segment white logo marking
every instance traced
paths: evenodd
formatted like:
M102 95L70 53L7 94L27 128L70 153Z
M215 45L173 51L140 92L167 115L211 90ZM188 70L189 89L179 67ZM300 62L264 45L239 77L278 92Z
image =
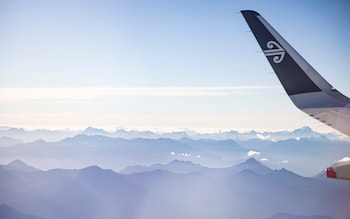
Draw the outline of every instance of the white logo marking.
M267 46L268 50L264 50L264 54L267 56L273 56L273 61L277 64L282 62L284 58L285 54L285 51L277 42L273 41L269 41L268 43L267 41Z

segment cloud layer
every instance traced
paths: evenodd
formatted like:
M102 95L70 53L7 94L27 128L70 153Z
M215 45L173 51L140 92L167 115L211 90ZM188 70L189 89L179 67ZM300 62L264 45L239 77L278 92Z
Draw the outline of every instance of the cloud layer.
M129 87L107 88L0 88L0 101L26 101L49 100L69 100L73 101L94 99L93 100L111 97L126 96L143 96L166 97L199 97L218 96L241 95L252 95L256 94L258 90L275 89L279 87L273 86L237 86L233 87Z

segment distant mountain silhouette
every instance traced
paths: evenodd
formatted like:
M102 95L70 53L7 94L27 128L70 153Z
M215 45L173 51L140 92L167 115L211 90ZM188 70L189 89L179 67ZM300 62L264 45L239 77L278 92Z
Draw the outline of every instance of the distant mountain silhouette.
M277 217L276 212L291 212L286 216L300 215L328 215L334 218L349 217L350 213L346 210L350 201L350 191L336 182L330 183L326 181L300 176L285 169L267 172L260 162L250 159L231 168L206 168L188 161L175 160L165 165L160 165L165 168L125 175L95 166L79 169L53 169L48 171L24 172L8 169L0 171L0 203L13 206L18 210L53 219L74 219L78 218L93 219L126 218L130 219L147 218L161 219L194 218L208 219L215 218L227 219L236 218L250 218L265 219L269 217ZM224 175L216 176L206 175L196 172L178 174L167 171L165 167L183 170L196 167L212 174L218 171L224 171ZM299 216L295 219L303 219Z
M1 129L0 127L0 136L4 136L16 139L19 139L24 142L32 142L37 140L54 141L58 141L68 137L74 136L75 135L79 133L74 131L68 130L54 130L56 131L48 130L40 130L42 129L34 130L26 130L22 128L18 128L4 127Z
M164 165L162 164L156 164L149 166L142 166L140 165L130 166L120 171L120 173L130 174L134 173L147 172L157 170L166 170L175 173L183 174L195 172L201 173L205 173L208 172L209 168L202 166L198 164L195 164L189 161L174 160Z
M105 130L92 127L89 127L87 128L79 134L92 135L106 135L106 136L110 134L111 133L106 132Z
M199 173L210 176L219 176L232 175L244 170L248 169L253 171L259 174L266 174L272 172L272 170L266 166L252 158L251 158L246 161L237 165L231 167L221 168L211 168L205 167L199 164L195 164L190 161L174 160L166 164L156 164L149 166L142 166L138 165L134 166L130 166L120 171L120 173L130 174L134 173L147 172L157 170L166 170L171 172L180 174L195 173Z
M257 159L263 159L274 169L286 168L304 176L313 176L321 169L327 167L335 161L340 159L347 153L350 146L350 141L332 140L306 127L290 132L285 131L277 132L262 132L252 131L245 133L240 133L235 131L206 134L181 132L161 133L130 131L121 129L111 133L97 128L89 127L81 132L37 130L29 131L22 129L14 129L8 128L0 129L0 136L11 135L8 137L22 136L29 140L38 137L44 137L46 139L12 145L8 147L0 147L0 160L13 160L19 157L24 160L36 160L43 165L39 168L79 168L90 165L97 165L115 170L119 170L127 166L136 165L149 166L156 163L164 164L174 160L185 160L205 166L226 167L241 162L246 158L249 151L255 151L259 154L253 157ZM59 141L46 140L53 139L60 136L69 136Z
M15 160L6 165L2 165L2 167L8 170L13 171L30 172L35 172L40 171L39 169L35 168L24 163L23 161L19 160Z
M29 131L22 129L0 128L0 135L22 140L35 139L29 143L22 143L0 148L0 160L16 160L6 165L0 165L0 204L13 207L18 211L25 212L51 219L74 219L78 218L93 219L125 218L132 219L146 218L159 219L197 218L206 219L218 218L223 219L239 218L274 219L279 216L313 219L319 214L322 219L349 218L350 188L349 182L345 181L327 179L322 176L311 178L304 175L313 175L336 160L342 158L348 151L350 141L336 141L305 128L291 132L255 132L239 133L235 131L205 134L181 132L171 133L158 133L121 130L109 132L91 127L82 132L65 131L59 132L43 130ZM52 170L41 171L18 160L19 157L25 161L33 160ZM249 151L256 151L254 158L248 159ZM129 165L121 174L112 170L119 170ZM52 141L47 139L61 139ZM37 141L43 136L47 137Z
M224 141L204 140L192 140L187 142L167 138L149 139L136 138L131 140L119 138L113 138L100 135L84 135L80 134L57 142L51 142L39 141L7 147L0 147L0 159L16 159L20 153L21 158L27 160L33 160L37 159L39 151L41 157L45 160L60 160L59 166L50 166L55 162L47 162L44 168L52 168L59 167L63 168L80 167L87 164L105 166L115 170L121 169L127 165L137 164L150 165L156 163L166 163L176 159L181 160L185 159L193 162L210 163L218 163L218 166L222 166L242 158L246 154L248 150L240 147L235 141L231 140ZM221 159L226 156L226 160Z
M84 131L61 130L54 130L56 131L40 129L42 130L26 130L22 128L14 128L2 126L0 128L0 136L6 136L26 142L30 142L41 139L47 141L57 141L80 134L93 135L103 135L107 137L131 139L140 138L154 139L163 138L170 138L176 140L183 138L189 138L198 140L200 139L227 140L229 139L243 141L257 138L264 139L268 141L277 141L295 138L324 138L326 137L330 139L337 140L344 138L344 136L339 136L338 134L334 133L321 134L312 130L310 127L304 127L292 131L262 132L253 131L247 132L238 132L233 130L224 132L210 133L198 133L194 131L186 131L162 133L157 133L150 131L142 131L119 129L113 132L108 132L102 129L91 127L87 127Z
M272 172L272 169L271 169L265 165L264 165L253 158L250 158L244 162L237 165L231 168L230 169L234 170L239 171L247 169L251 170L259 174L266 174Z

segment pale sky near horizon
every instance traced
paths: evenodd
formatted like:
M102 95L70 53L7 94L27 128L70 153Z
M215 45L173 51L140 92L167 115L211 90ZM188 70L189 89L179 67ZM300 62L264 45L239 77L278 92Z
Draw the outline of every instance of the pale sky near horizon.
M41 0L0 0L0 126L57 129L81 129L92 126L109 130L118 128L147 129L158 131L181 130L187 129L201 131L234 130L288 130L308 126L318 131L334 131L298 110L289 99L267 61L239 11L245 9L256 10L327 80L343 94L350 96L350 61L350 45L349 41L350 23L350 2L343 0L250 1L226 0L213 1L205 0L148 0L115 0L74 0L47 1Z

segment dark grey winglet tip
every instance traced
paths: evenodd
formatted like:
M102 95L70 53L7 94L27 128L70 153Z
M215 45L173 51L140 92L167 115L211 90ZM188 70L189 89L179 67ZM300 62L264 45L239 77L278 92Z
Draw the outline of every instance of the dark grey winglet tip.
M243 15L247 14L251 14L256 16L260 16L261 15L257 12L252 10L241 10L241 12Z

